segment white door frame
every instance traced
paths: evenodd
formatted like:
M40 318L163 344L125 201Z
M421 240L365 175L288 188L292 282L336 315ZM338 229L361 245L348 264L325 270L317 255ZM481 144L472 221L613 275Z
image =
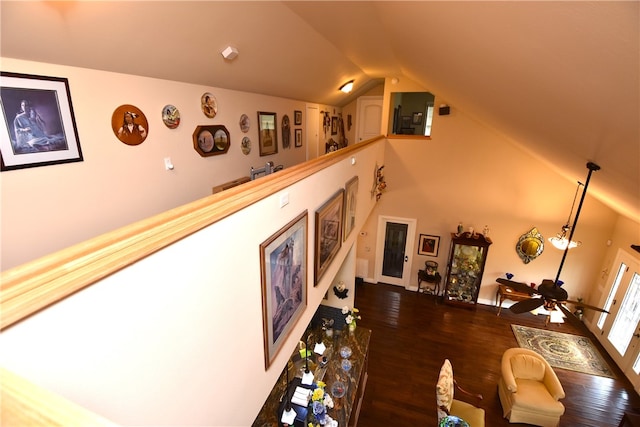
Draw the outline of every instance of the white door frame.
M378 218L378 223L376 247L375 268L375 278L376 282L382 282L405 287L405 290L409 288L411 269L417 222L416 219L380 215ZM395 278L382 275L383 262L386 231L386 226L388 222L392 222L407 225L407 238L405 246L405 261L403 270L403 274L401 278Z
M624 356L622 356L609 340L608 335L611 330L614 321L619 312L624 298L627 292L630 281L634 273L640 273L640 261L630 254L623 250L619 249L616 257L610 268L610 273L606 290L601 299L599 307L604 307L612 288L620 267L623 263L627 266L627 270L623 274L622 279L614 297L614 303L609 309L610 312L604 322L602 330L598 328L597 324L599 316L596 317L590 327L602 345L633 385L636 390L640 393L640 375L635 373L633 369L634 362L640 357L640 338L633 336ZM640 333L640 326L636 325L636 334Z
M319 106L316 104L306 104L305 125L306 133L306 137L304 142L302 143L306 145L306 160L316 159L320 155L318 147L319 145Z

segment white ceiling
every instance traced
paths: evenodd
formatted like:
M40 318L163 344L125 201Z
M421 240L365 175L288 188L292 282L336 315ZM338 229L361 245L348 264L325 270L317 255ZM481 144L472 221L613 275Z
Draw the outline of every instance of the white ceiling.
M352 100L336 90L345 81L354 78L356 95L384 77L410 78L460 110L487 124L551 165L571 181L584 180L587 160L603 167L593 175L588 191L617 211L637 221L640 217L640 1L535 1L531 2L439 1L298 1L246 1L20 2L1 1L1 56L111 71L240 90L337 106ZM239 57L229 63L218 53L230 44L239 50Z

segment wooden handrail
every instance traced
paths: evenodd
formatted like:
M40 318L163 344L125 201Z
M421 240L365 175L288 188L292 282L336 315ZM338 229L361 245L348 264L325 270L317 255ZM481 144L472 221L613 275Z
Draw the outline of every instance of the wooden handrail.
M0 331L26 317L175 242L281 190L317 172L342 160L372 143L384 138L380 136L283 170L278 172L206 197L75 245L4 272L0 275Z
M14 426L18 427L27 426L77 426L114 427L116 424L64 398L59 396L20 377L0 367L0 400L3 404L0 419L0 424L5 427Z

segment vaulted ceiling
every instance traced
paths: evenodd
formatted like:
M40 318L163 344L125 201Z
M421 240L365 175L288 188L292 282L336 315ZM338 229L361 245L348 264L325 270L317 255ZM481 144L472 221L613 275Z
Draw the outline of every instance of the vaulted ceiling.
M640 220L640 2L636 1L520 1L516 2L454 1L229 1L121 1L17 2L4 0L0 3L1 25L1 55L7 57L76 66L240 90L324 104L341 106L353 99L336 90L343 81L355 79L355 96L385 77L410 78L453 106L485 123L551 166L573 182L586 176L586 161L593 161L603 168L593 178L588 191L623 215ZM219 54L229 44L239 50L239 56L231 62Z

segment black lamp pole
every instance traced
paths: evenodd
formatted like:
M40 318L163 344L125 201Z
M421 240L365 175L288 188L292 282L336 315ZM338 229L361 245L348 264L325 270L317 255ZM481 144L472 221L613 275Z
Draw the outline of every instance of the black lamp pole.
M573 224L570 231L570 234L568 238L568 242L570 243L572 240L581 210L584 201L591 176L594 171L600 170L600 166L592 162L588 162L586 166L589 170L582 194L576 213ZM564 251L563 256L554 282L558 287L558 283L560 276L567 254L569 250L569 243Z

